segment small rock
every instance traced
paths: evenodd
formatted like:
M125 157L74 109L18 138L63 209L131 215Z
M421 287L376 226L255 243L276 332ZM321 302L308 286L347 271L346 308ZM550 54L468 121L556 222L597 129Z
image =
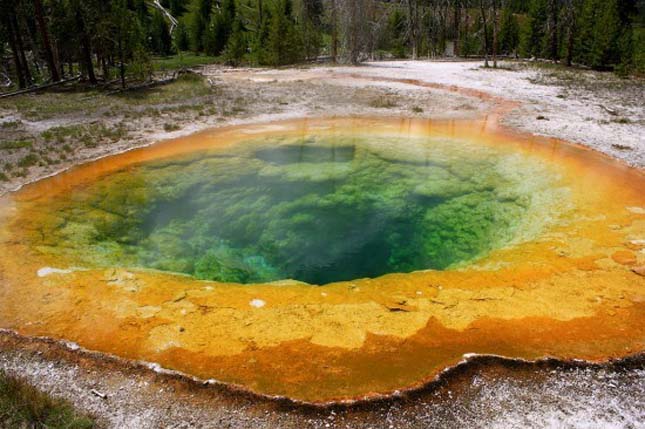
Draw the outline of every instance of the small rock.
M626 207L627 210L632 213L637 214L645 214L645 208L641 207Z
M632 265L636 264L637 260L636 256L633 252L626 250L620 250L622 251L617 251L612 254L611 257L615 262L624 265Z
M612 148L622 151L629 151L634 149L630 146L619 144L611 144Z
M255 308L260 308L265 306L266 304L266 302L260 299L254 299L249 302L249 305Z

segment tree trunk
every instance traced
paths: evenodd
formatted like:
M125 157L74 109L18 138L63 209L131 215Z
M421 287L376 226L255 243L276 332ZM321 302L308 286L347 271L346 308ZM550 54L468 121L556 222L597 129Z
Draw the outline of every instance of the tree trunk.
M262 28L263 18L264 13L263 8L263 0L258 0L258 17L259 27Z
M20 57L19 58L17 43L15 36L15 32L12 25L8 15L4 17L5 25L7 29L7 34L13 58L16 71L16 74L20 88L25 88L27 84L26 82L24 73Z
M21 35L19 24L15 14L10 14L10 19L13 27L15 40L17 49L17 53L19 57L26 85L32 84L32 78L28 62L26 56Z
M87 32L88 30L83 16L82 15L80 10L77 10L75 18L79 33L82 35L80 39L82 60L88 79L91 84L97 84L97 80L94 71L92 59L91 45L90 38Z
M461 13L462 6L461 4L461 0L456 0L454 7L454 25L455 37L454 52L455 56L460 56L460 35Z
M360 14L362 11L359 4L357 4L358 0L351 0L348 2L349 12L349 31L350 35L348 44L349 46L350 61L352 65L357 65L359 61L359 38L360 30L359 26Z
M567 38L567 43L566 62L567 66L571 66L572 64L576 30L576 23L575 6L572 0L567 1L566 25L568 31Z
M418 55L417 32L417 0L407 0L408 10L408 23L412 53L412 59L416 60Z
M337 7L336 0L331 0L331 54L332 60L335 64L337 62L338 48L338 38Z
M34 0L34 7L36 18L41 34L43 46L50 71L51 77L54 82L60 80L58 69L54 57L50 41L49 34L44 16L42 4L42 0Z
M550 49L551 59L554 61L558 61L558 0L549 0L550 12L550 26Z
M105 82L108 82L109 80L110 75L108 61L105 55L101 55L101 59L100 61L103 71L103 78Z
M573 54L575 39L575 24L571 24L568 30L569 31L568 36L567 46L566 63L568 67L572 66Z
M484 50L485 48L484 57L484 67L487 68L489 67L488 58L489 45L488 40L488 31L486 13L484 5L484 0L480 0L479 3L480 3L481 17L483 26L484 38Z
M92 84L97 84L97 80L94 72L94 68L92 60L91 47L90 43L89 38L85 33L82 39L82 50L83 60L85 67L88 79Z
M121 85L124 90L126 87L125 73L124 54L122 46L122 38L120 37L119 36L118 45L120 60L120 73Z
M59 42L55 40L52 45L54 58L54 63L56 64L60 79L62 80L65 78L64 61L61 57L61 50Z
M493 12L493 44L492 49L493 63L493 67L497 69L497 55L498 33L498 9L497 0L492 0Z

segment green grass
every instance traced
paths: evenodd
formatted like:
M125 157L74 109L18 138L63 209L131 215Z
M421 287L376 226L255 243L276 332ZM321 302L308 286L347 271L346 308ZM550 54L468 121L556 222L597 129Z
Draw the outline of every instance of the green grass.
M82 429L96 427L91 419L76 412L69 403L61 400L54 399L16 378L8 376L0 370L0 428L37 428Z
M27 148L32 146L33 142L30 140L12 140L10 141L6 141L0 142L0 150L9 150Z
M19 127L22 123L21 121L17 120L15 121L7 121L0 124L0 128L5 129L15 129Z
M114 127L109 127L103 124L98 124L80 125L76 125L53 127L43 132L41 136L46 142L54 141L61 143L72 140L77 140L89 147L96 142L104 139L108 139L114 142L126 136L127 132L122 123Z
M218 57L203 55L197 55L191 52L183 52L176 55L164 57L157 57L153 59L153 67L155 71L162 71L175 70L185 68L190 68L215 63L224 62Z
M175 81L169 84L141 90L124 92L113 98L121 102L130 106L158 106L164 104L170 104L184 102L191 102L207 95L215 93L215 89L207 84L203 76L196 74L184 74Z
M211 87L200 74L184 74L175 81L169 84L145 89L128 91L113 96L100 90L78 88L78 90L57 92L53 91L39 94L27 94L0 101L0 109L15 110L29 120L42 120L65 116L78 115L85 117L101 114L105 116L111 116L122 112L137 115L142 108L153 106L155 108L165 104L191 103L208 96L217 94L217 88Z
M395 101L386 96L381 96L379 97L374 99L369 102L369 106L375 108L392 108L397 107L397 105Z
M39 120L52 118L80 112L87 114L92 113L102 108L103 104L101 100L104 96L97 90L80 89L77 91L65 91L57 92L53 91L40 94L27 94L0 101L0 107L8 109L16 110L28 119L35 120Z
M39 160L38 156L33 153L29 153L31 154L26 155L18 162L18 166L21 167L26 168L37 164Z
M164 129L166 132L170 132L180 130L181 128L182 127L178 125L173 123L168 123L164 124Z

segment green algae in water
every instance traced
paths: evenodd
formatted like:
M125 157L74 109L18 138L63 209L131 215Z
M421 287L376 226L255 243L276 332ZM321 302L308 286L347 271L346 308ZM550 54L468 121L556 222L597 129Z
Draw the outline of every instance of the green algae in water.
M200 279L245 283L293 279L315 284L426 269L440 270L462 266L504 245L534 237L550 220L542 214L554 210L549 206L562 199L564 190L556 188L553 173L535 160L468 141L421 138L348 137L312 137L304 139L288 138L258 139L227 150L214 150L128 167L56 201L56 210L45 227L47 239L38 246L42 251L68 255L88 266L119 266L142 267L188 274Z

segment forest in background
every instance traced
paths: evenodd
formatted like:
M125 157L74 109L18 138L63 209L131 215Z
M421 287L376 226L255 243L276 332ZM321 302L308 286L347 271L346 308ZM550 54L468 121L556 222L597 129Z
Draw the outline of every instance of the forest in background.
M486 65L497 66L497 60L502 57L542 59L601 70L612 70L624 75L645 73L645 0L169 0L0 0L0 82L6 90L74 78L93 83L117 81L125 87L128 80L148 80L160 65L189 65L200 60L238 65L278 66L309 61L328 61L356 64L366 60L397 58L427 58L447 56L482 57Z

